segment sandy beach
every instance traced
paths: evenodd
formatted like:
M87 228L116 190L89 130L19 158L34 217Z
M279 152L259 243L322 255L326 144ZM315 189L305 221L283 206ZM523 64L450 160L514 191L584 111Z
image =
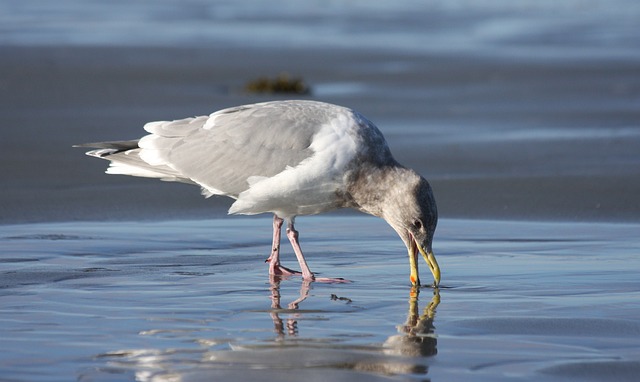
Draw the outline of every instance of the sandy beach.
M640 146L637 63L601 60L568 62L527 62L404 54L387 54L342 50L279 50L276 56L270 50L169 48L5 47L1 50L0 68L4 74L1 95L3 103L0 168L5 178L0 196L1 220L6 223L60 220L139 219L222 216L229 204L225 199L203 201L197 190L180 185L103 175L105 163L83 157L82 149L71 149L72 144L104 140L133 139L143 135L143 123L206 114L225 107L288 97L247 94L243 86L253 78L286 72L303 77L313 89L310 98L352 107L372 119L386 136L397 160L420 171L433 185L443 217L637 221L640 216L640 157L637 153Z
M0 0L0 336L0 381L208 381L212 380L401 381L635 381L640 371L640 256L640 49L637 25L640 8L634 1L594 2L413 1L341 2L311 1L181 2L96 2L75 0L15 2ZM307 98L352 107L371 119L383 132L397 160L423 174L433 185L440 218L433 245L443 274L440 289L410 287L406 250L394 231L380 219L346 211L295 220L311 269L324 277L345 277L348 284L305 283L299 278L269 278L265 263L271 241L271 218L226 216L231 199L202 197L194 186L104 174L107 162L85 156L77 143L140 138L144 122L204 115L229 106L287 98ZM312 91L306 95L253 94L244 89L249 81L285 73L302 78ZM296 265L289 245L283 247L283 264Z

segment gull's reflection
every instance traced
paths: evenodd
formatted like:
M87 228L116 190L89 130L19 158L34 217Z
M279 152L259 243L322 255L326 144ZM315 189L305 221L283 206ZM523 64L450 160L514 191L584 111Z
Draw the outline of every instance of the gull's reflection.
M388 375L416 374L425 376L429 371L426 359L437 354L437 340L435 334L434 320L436 308L440 301L439 290L434 288L432 299L419 315L419 288L413 287L410 292L408 317L405 323L397 326L399 334L391 336L384 342L383 351L386 357L376 362L361 362L355 365L355 369L365 371Z
M436 309L440 302L439 289L435 288L430 300L420 313L419 306L420 287L412 287L409 294L407 319L405 323L397 326L398 334L388 337L382 347L381 352L385 356L378 356L359 358L363 353L350 354L355 358L350 362L344 359L340 367L373 373L378 373L387 375L410 374L428 374L428 369L425 358L431 357L437 354L437 342L434 323ZM273 275L270 279L271 301L272 299L270 315L273 321L278 340L283 341L287 336L294 337L298 336L298 326L297 319L301 317L301 313L296 313L300 303L307 299L311 285L309 281L303 281L300 288L299 297L288 304L286 309L282 309L281 302L280 285L283 278ZM287 313L291 317L284 321L280 317L280 313Z
M298 314L293 314L286 320L286 332L283 320L279 317L279 313L284 311L281 306L280 284L283 278L280 276L270 275L271 307L270 315L274 323L274 330L278 335L278 339L282 340L286 335L293 336L297 336L298 332L297 323ZM303 280L298 298L288 304L287 308L290 312L298 309L300 303L305 300L308 296L311 284L309 280Z
M225 337L206 338L210 335L209 327L203 327L201 331L176 327L145 331L139 334L147 336L158 336L163 341L167 339L182 342L195 342L201 345L201 349L171 347L167 348L152 348L118 350L98 355L97 359L105 359L109 370L115 370L119 373L133 372L136 381L146 382L167 381L182 381L184 371L200 380L214 380L232 376L247 380L266 375L272 376L274 380L291 371L303 371L317 377L328 368L337 373L343 370L353 370L371 375L409 375L420 376L424 381L429 369L429 358L437 354L437 341L434 328L435 312L440 300L439 289L434 289L430 300L421 312L419 308L419 288L412 288L409 293L407 322L397 326L398 333L387 338L381 347L375 344L350 346L344 343L335 346L324 339L305 338L302 342L298 337L298 320L310 310L299 310L299 305L308 298L312 284L303 280L298 296L282 308L280 288L283 279L276 276L270 279L271 305L269 313L274 325L277 345L269 344L235 344L226 349L222 345L229 340ZM353 302L349 298L332 295L331 300ZM287 341L287 337L296 337L290 341L292 346L279 346ZM285 319L280 318L282 314L287 315ZM87 374L87 380L94 376ZM376 329L386 331L385 327Z
M416 287L411 288L409 300L409 310L407 320L405 324L397 326L399 334L390 337L385 341L384 348L386 354L394 355L430 357L437 354L437 340L435 334L434 320L437 306L440 302L439 288L433 289L433 295L430 301L424 309L421 315L419 315L419 295L420 289Z

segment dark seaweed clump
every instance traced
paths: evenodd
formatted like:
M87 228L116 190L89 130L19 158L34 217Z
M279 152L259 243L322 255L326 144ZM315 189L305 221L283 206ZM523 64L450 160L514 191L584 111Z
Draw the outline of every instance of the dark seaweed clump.
M291 94L308 95L311 91L310 87L299 77L290 77L287 73L283 73L274 78L262 77L258 78L247 83L245 89L249 92L253 93L286 94Z

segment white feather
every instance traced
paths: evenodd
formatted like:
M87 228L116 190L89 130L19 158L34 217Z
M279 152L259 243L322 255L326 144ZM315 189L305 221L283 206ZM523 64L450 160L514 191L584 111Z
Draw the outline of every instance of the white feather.
M154 178L158 178L163 179L168 178L166 174L164 174L147 169L132 166L118 162L112 162L105 172L105 173L110 174L125 175L141 177Z
M249 178L250 188L239 195L238 200L229 208L229 214L257 214L265 212L275 212L282 217L289 217L300 215L316 214L327 210L335 201L336 193L342 186L342 177L346 167L356 154L356 144L351 133L355 127L355 121L346 114L342 114L336 119L322 126L314 136L310 147L315 153L295 167L288 167L277 175L257 181Z

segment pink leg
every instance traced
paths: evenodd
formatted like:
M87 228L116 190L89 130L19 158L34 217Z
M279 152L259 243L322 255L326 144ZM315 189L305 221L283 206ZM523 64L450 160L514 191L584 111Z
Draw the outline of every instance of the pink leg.
M351 281L349 281L342 278L316 278L310 270L307 264L298 241L298 231L295 230L293 223L293 221L289 221L288 226L286 231L295 253L299 263L302 270L302 276L305 281L315 281L329 283L347 283Z
M269 262L269 275L288 275L301 274L301 273L287 268L280 265L279 254L280 248L281 228L283 224L283 220L274 214L273 225L273 234L272 249L271 253L269 257L265 262Z
M272 249L271 253L269 257L265 262L275 263L279 263L280 237L281 239L281 228L283 223L283 219L279 218L278 216L274 214L273 223L273 234Z
M298 241L298 231L295 230L294 226L293 221L289 221L288 226L286 230L287 236L290 241L302 270L302 276L304 280L314 281L315 279L314 275L311 272L307 264Z

